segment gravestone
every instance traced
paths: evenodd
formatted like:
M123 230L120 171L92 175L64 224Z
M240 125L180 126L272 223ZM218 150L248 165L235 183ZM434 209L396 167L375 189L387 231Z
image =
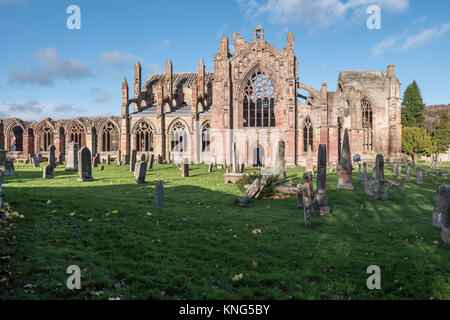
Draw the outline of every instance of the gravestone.
M120 148L119 148L117 152L116 159L116 163L117 165L121 165L122 158L122 154Z
M209 174L211 172L213 172L213 163L210 163L208 169Z
M158 161L157 160L158 164L163 164L163 159L162 155L158 155L157 159Z
M0 166L4 166L5 165L6 157L6 151L4 150L0 150Z
M32 165L33 163L34 168L36 168L40 167L40 163L39 160L36 155L32 155L31 159Z
M245 170L245 164L246 163L242 162L240 168L240 173L243 173Z
M100 171L104 171L105 169L104 165L101 165L100 170Z
M0 208L2 207L2 203L3 197L2 199L3 195L2 190L3 176L3 172L0 168Z
M187 163L183 163L181 167L182 171L181 169L182 173L182 177L189 177L189 164Z
M106 158L106 164L109 165L111 164L111 156L108 154Z
M124 154L123 157L123 163L125 164L129 164L130 162L130 155L126 154Z
M71 142L68 146L67 159L65 171L78 171L78 144Z
M363 172L364 182L364 187L366 195L373 197L374 196L373 192L373 188L374 180L370 178L370 177L367 170L367 163L364 162L363 165L364 174Z
M155 187L155 205L158 209L159 208L163 207L164 199L164 186L163 181L157 181Z
M327 159L327 152L326 145L322 144L319 146L318 163L317 168L318 168L316 192L313 199L317 202L316 209L314 213L317 215L324 215L331 216L331 210L328 204L328 197L326 191L326 175L327 167L326 169Z
M375 181L373 187L373 197L376 199L383 200L387 200L388 197L387 190L385 183L384 172L384 159L382 154L378 154L376 158L376 168L375 173L376 171Z
M53 179L54 177L54 168L49 164L43 168L43 179Z
M64 153L60 152L59 152L57 157L58 163L59 165L63 165L64 163Z
M344 138L342 148L338 171L338 180L339 180L337 188L340 189L346 189L353 190L352 179L353 166L352 165L352 160L349 141L348 129L346 129L344 134Z
M422 185L424 183L425 171L423 168L419 167L417 167L416 170L416 182L418 185Z
M401 179L401 175L402 167L400 163L397 163L396 166L395 170L396 174L396 178L399 179Z
M310 145L309 144L308 149L306 161L306 172L312 172L313 170L314 163L313 156L312 146Z
M82 147L78 153L78 177L77 181L84 182L89 181L93 181L92 173L91 154L90 150L86 147Z
M303 208L303 188L302 184L298 184L297 187L297 205L299 208Z
M140 161L142 162L146 162L147 158L146 160L146 154L144 153L142 153L140 157Z
M132 150L130 162L130 172L134 172L136 164L137 158L137 150Z
M434 205L434 209L432 219L432 225L438 228L442 228L447 222L450 217L450 185L442 185L438 188Z
M154 161L154 154L151 154L150 158L149 163L148 169L151 170L153 169Z
M48 164L50 165L54 168L56 168L56 155L55 153L56 149L54 145L50 145L49 147L49 151Z
M282 180L283 184L285 180L286 165L285 154L285 142L283 141L279 141L278 143L278 147L275 162L273 169L274 173L274 175L278 175Z
M304 176L304 180L305 178L304 184L302 190L303 198L304 220L306 228L311 226L310 218L311 216L311 209L313 202L313 192L310 191L314 189L313 188L312 181L310 180L308 175Z
M146 174L147 164L145 161L139 161L137 165L136 164L135 179L135 183L137 184L141 184L145 183Z
M4 166L5 170L5 175L10 176L15 174L14 166L13 162L9 160L5 160Z
M96 153L93 159L93 167L97 167L100 163L100 154L98 153Z
M411 181L412 173L412 168L408 166L407 170L406 171L406 176L405 180L406 182L410 182Z

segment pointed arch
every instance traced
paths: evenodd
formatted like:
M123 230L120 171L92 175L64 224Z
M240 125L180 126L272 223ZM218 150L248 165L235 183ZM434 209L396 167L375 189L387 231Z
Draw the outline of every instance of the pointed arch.
M210 137L210 123L209 121L205 121L202 126L201 128L202 140L202 152L210 152L210 146L211 142Z
M108 119L103 122L98 131L100 144L100 150L103 152L109 152L118 151L120 146L120 131L119 127L115 121L111 119Z
M373 151L373 106L372 99L366 96L364 96L361 100L362 123L363 135L363 148L364 152L369 152Z
M304 152L308 152L310 147L312 151L314 146L313 144L314 142L313 137L314 131L313 127L312 122L309 116L305 118L303 128L303 150Z
M80 149L86 146L86 128L82 122L77 119L70 123L67 130L67 134L68 142L73 142L78 144L79 148Z
M171 124L169 128L170 146L170 152L188 152L188 143L189 133L187 125L181 118L176 118Z
M134 126L132 133L136 150L142 152L154 152L154 137L155 131L153 126L151 122L143 119L140 119Z
M7 150L12 151L23 151L24 149L24 141L23 137L26 133L25 125L22 120L16 119L15 120L11 122L8 126L6 131L7 133Z
M36 126L35 133L35 141L36 151L38 152L45 151L43 152L49 151L49 146L54 144L55 127L54 126L50 120L46 119L42 121Z

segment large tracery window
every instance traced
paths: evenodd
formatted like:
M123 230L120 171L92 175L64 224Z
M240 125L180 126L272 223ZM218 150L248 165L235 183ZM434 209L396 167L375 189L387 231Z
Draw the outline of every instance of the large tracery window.
M304 136L304 152L308 152L310 147L312 151L313 149L313 128L312 123L309 117L308 117L305 119L303 132Z
M202 152L210 152L210 125L211 124L207 123L203 126L202 131Z
M41 130L40 133L40 151L49 151L49 146L53 144L53 133L51 128L46 124L45 124Z
M79 148L80 149L86 145L85 130L84 126L81 124L77 122L73 124L69 130L69 142L73 142L78 144Z
M187 151L187 135L186 130L183 124L179 121L177 121L174 125L172 129L171 136L171 151L174 152L182 152Z
M118 151L119 147L119 133L117 128L112 122L108 122L103 128L102 133L102 152Z
M368 152L373 150L373 112L372 107L370 102L367 98L363 98L361 102L362 116L363 139L363 145L364 151Z
M145 122L141 122L138 126L135 133L136 145L136 150L140 151L141 152L153 152L153 131L149 123Z
M248 81L244 90L243 105L243 127L275 127L275 114L274 110L275 98L275 89L269 77L262 71L259 70L254 73Z

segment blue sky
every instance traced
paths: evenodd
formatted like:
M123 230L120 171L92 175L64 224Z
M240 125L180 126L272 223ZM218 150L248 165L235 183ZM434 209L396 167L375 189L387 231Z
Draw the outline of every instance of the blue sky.
M0 117L15 117L38 120L48 117L55 119L80 116L119 115L121 102L121 83L124 75L131 80L134 62L138 60L142 63L144 82L151 73L163 71L166 58L172 60L175 72L196 72L199 59L204 58L207 71L213 71L213 56L217 51L220 37L224 33L232 40L233 32L238 32L250 42L255 25L261 24L265 30L265 40L280 49L286 46L286 34L289 30L295 34L295 51L299 61L299 80L319 89L322 82L327 82L330 91L336 89L338 75L340 70L383 70L389 64L395 64L397 74L402 84L402 92L414 79L418 82L426 104L450 103L450 0L231 0L223 1L200 0L190 1L131 0L123 1L89 0L0 0ZM368 30L366 8L374 3L381 7L381 30ZM81 30L70 30L66 28L67 7L74 4L81 8Z

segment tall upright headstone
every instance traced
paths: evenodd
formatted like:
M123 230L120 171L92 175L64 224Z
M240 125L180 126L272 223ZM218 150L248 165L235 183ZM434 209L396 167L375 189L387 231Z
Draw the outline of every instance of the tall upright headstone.
M208 168L208 172L213 172L213 163L210 163Z
M5 160L4 168L5 168L4 174L8 176L16 174L15 173L13 161L9 160Z
M327 161L327 152L326 145L323 144L319 145L318 162L317 169L318 167L317 179L316 192L313 199L317 202L316 209L314 213L318 215L331 215L331 210L328 204L328 197L326 191L326 175L327 167L326 169Z
M56 147L54 145L50 145L49 147L49 151L48 164L52 166L54 168L56 168L56 156L55 151L56 153Z
M352 160L349 141L348 129L346 129L344 134L344 138L342 147L341 156L339 161L338 176L338 180L339 180L337 188L340 189L348 189L353 190L352 179L353 166L352 165Z
M434 205L434 209L432 219L432 225L438 228L442 228L450 218L450 185L442 185L438 188Z
M364 162L363 165L363 171L364 187L366 195L373 197L373 188L374 180L370 178L370 175L368 174L367 163Z
M136 164L137 158L137 150L132 150L130 162L130 172L134 172Z
M155 190L155 205L158 209L159 208L163 207L164 199L164 185L163 181L156 181Z
M39 160L36 155L33 154L31 157L31 161L34 167L35 168L36 168L40 167L40 163Z
M285 181L286 175L286 171L285 150L285 142L280 140L278 143L277 153L273 170L274 171L274 175L277 175L282 178L283 182Z
M58 165L63 165L64 163L64 153L60 152L59 152L57 156L57 161Z
M0 150L0 166L4 166L5 165L6 157L6 151L4 150Z
M311 223L310 221L311 213L311 209L313 202L313 192L310 190L313 190L313 184L308 175L304 176L304 184L302 189L303 195L304 220L306 227L310 227Z
M78 144L71 141L68 145L67 159L65 171L78 171Z
M382 154L378 154L376 158L376 170L375 181L373 186L373 190L374 198L376 199L383 200L387 200L388 196L384 178L384 159Z
M78 153L78 181L93 181L92 172L91 158L91 154L90 150L86 147L82 147Z
M147 163L144 161L139 161L136 166L135 175L135 183L137 184L141 184L145 183L146 173L147 167Z
M410 182L411 181L412 173L412 168L408 166L407 170L406 171L406 175L405 180L406 182Z
M149 163L148 169L151 170L153 169L154 161L155 157L154 159L154 154L151 154L150 158Z
M418 185L422 185L424 183L424 179L425 175L426 174L424 169L420 167L417 167L416 170L416 182Z
M313 155L312 146L310 145L308 145L308 149L306 160L306 172L312 172L313 170L314 163L313 159Z
M181 169L182 177L189 177L189 164L187 162L183 162L181 165Z
M52 165L50 163L43 168L43 179L53 179L54 177L54 169Z
M100 164L100 154L98 153L97 152L93 158L93 167L97 168L96 167Z
M397 163L395 168L396 176L397 179L401 179L401 175L402 167L400 163Z
M142 162L146 162L147 158L146 160L146 154L144 153L142 153L140 157L140 161Z

